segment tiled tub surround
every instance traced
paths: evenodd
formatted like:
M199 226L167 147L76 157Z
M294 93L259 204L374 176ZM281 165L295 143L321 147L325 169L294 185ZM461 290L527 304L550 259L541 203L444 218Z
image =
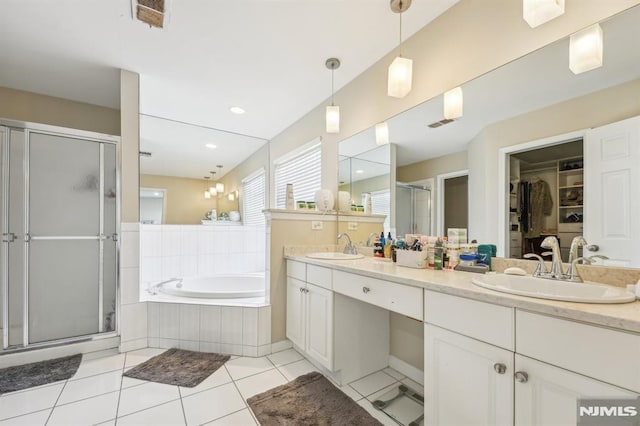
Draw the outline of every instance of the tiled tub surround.
M148 302L148 321L147 330L149 347L162 348L178 347L182 349L207 352L218 352L228 354L256 357L271 354L271 306L255 307L221 306L171 303L156 303Z
M149 284L176 277L199 276L234 273L247 273L265 271L266 247L266 232L264 226L251 226L224 224L217 225L140 225L140 294L144 297Z

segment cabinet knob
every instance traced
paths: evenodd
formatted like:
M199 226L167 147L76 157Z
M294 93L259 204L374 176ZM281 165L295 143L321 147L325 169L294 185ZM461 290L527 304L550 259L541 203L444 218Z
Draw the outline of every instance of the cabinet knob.
M499 374L503 374L506 372L507 368L505 364L501 363L495 363L494 366L494 370Z
M514 376L516 381L520 383L526 383L528 380L528 375L527 373L522 371L519 371L514 374Z
M364 294L365 292L365 294L369 292L370 290L371 289L367 287L363 287L362 290Z

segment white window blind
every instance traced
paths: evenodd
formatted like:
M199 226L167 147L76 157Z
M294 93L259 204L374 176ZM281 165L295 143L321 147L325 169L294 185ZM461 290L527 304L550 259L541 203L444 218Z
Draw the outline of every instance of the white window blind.
M321 145L318 143L300 153L285 160L276 162L275 166L274 175L276 198L276 208L286 208L286 188L287 184L293 184L294 200L313 201L317 190L321 189Z
M264 169L262 169L248 176L242 180L242 193L243 219L243 224L248 225L260 225L265 223L264 215L262 211L265 209L265 200L266 188L265 173Z
M381 191L375 191L371 193L371 202L372 214L382 215L386 215L383 226L385 235L385 237L390 230L390 190L383 190Z

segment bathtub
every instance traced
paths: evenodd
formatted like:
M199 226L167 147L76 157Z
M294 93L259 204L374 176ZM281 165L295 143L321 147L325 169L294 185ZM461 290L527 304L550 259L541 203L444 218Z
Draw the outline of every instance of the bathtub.
M168 280L156 285L157 290L161 293L169 295L187 298L208 299L238 299L260 297L265 296L265 282L264 273L248 274L225 274L209 276L201 276L178 278Z

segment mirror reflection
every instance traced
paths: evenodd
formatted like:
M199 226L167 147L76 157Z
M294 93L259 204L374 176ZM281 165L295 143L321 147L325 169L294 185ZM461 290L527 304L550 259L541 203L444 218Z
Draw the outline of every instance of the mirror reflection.
M266 140L146 115L140 115L140 211L142 223L157 224L207 224L214 221L242 222L240 211L242 210L240 188L225 187L220 181L226 174L256 151L266 144Z

